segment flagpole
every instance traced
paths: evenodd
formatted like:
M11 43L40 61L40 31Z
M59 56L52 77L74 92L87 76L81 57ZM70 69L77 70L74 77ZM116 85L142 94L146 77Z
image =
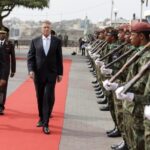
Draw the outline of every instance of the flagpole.
M142 22L143 12L143 8L144 0L141 0L141 7L140 18L140 22Z
M112 21L113 13L114 1L115 0L112 0L111 7L111 12L110 23L111 27L112 25Z

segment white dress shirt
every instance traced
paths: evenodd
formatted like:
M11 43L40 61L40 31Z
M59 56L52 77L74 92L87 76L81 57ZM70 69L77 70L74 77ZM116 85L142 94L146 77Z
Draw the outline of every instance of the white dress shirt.
M43 34L42 38L44 51L45 53L45 55L47 55L50 47L51 41L51 35L50 35L47 37L46 38Z
M4 38L4 40L0 40L0 45L2 46L4 44L5 40Z

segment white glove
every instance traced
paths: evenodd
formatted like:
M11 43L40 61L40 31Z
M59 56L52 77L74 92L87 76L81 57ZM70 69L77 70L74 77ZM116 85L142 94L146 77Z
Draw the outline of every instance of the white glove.
M118 83L113 82L112 84L108 79L103 82L103 87L108 91L113 91L117 89L118 85Z
M91 53L93 52L89 51L88 52L91 57Z
M111 69L106 69L104 64L101 68L101 73L105 75L111 75L113 70Z
M100 61L98 57L95 61Z
M92 54L93 55L91 51L89 51L90 58L91 56L92 58Z
M101 56L99 54L95 54L95 53L91 56L94 60L95 59L99 57Z
M144 109L144 117L148 119L149 121L150 119L150 105L146 105Z
M96 59L95 62L96 65L100 67L104 65L104 62L102 61L98 61L100 60Z
M118 90L115 91L117 99L124 100L128 100L126 101L132 102L134 98L134 93L129 93L131 92L125 93L122 92L122 91L124 87L123 86L116 89Z
M87 45L86 49L89 50L91 50L92 46L91 48L91 45Z

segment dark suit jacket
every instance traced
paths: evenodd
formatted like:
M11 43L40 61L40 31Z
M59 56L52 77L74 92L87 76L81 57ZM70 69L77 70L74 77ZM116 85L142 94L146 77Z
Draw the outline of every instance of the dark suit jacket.
M6 66L7 64L6 68L7 74L7 79L10 73L11 70L11 73L15 73L16 71L16 59L15 55L14 46L11 41L5 41L2 47L4 49L6 58Z
M32 39L30 49L28 53L28 71L34 71L36 76L40 77L40 80L44 80L47 78L50 80L56 80L57 75L63 75L63 64L62 51L61 42L57 37L53 36L51 36L51 41L49 51L47 55L47 57L45 54L42 41L42 36Z
M0 46L0 79L8 80L7 79L7 68L6 70L7 66L6 59L6 55L3 48Z

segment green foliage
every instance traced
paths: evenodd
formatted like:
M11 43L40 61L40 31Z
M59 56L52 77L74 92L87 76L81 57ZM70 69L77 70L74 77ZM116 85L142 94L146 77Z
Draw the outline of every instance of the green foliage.
M35 8L42 9L46 7L48 7L49 1L51 0L0 0L0 26L2 26L2 22L3 18L7 17L11 12L15 6L22 6L28 8L34 9Z
M0 6L1 8L5 6L5 7L10 6L14 6L12 5L19 6L23 6L27 8L36 8L43 9L44 7L48 7L49 0L0 0Z

